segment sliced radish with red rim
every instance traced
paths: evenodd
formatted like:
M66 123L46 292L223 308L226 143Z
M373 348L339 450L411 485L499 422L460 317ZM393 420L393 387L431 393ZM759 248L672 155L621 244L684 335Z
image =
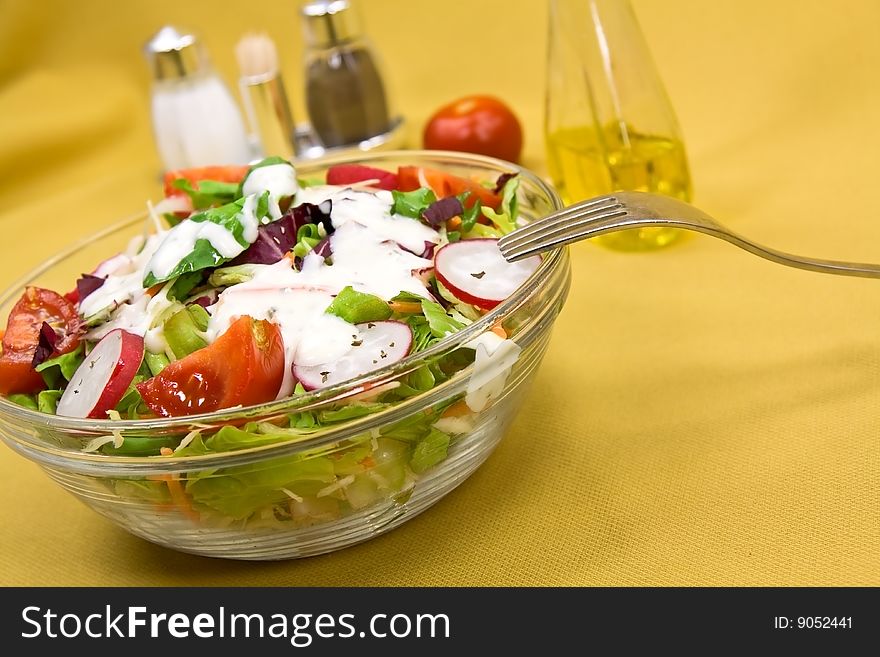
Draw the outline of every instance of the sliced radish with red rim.
M434 259L436 277L454 296L462 301L486 310L490 310L507 298L529 278L537 269L541 262L540 256L535 256L513 263L508 262L499 251L497 239L486 238L464 240L446 245L437 251Z
M308 391L329 386L352 379L403 359L409 353L413 339L411 328L405 323L391 320L371 322L356 325L358 331L353 333L352 346L346 354L332 363L311 366L293 365L293 375Z
M106 418L106 412L114 408L126 392L140 366L144 353L144 337L116 328L101 339L76 370L68 386L59 400L56 411L58 415L82 418Z

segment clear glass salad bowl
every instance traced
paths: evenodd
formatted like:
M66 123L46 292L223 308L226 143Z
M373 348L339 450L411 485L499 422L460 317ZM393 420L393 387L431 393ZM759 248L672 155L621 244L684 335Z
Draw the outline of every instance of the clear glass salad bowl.
M116 421L71 418L40 413L0 398L0 436L13 450L40 465L50 477L96 511L137 536L172 549L208 556L252 560L267 560L303 557L340 549L388 531L420 513L455 488L487 458L508 429L543 356L554 321L566 298L570 279L568 254L564 249L547 253L537 271L510 297L474 323L421 352L360 378L299 396L260 405L178 418ZM329 165L346 162L389 168L404 164L431 167L492 182L502 173L517 172L521 179L519 191L520 216L530 221L562 207L555 191L531 172L492 158L430 151L400 151L298 165L300 178L322 177ZM63 290L81 273L124 247L130 238L143 230L144 216L122 221L53 258L6 290L0 298L0 317L4 318L28 284ZM517 345L500 360L491 358L477 366L469 342L494 329ZM402 385L415 386L414 394L392 405L375 403L385 389ZM494 390L489 404L476 412L463 402L476 385ZM173 449L198 440L211 447L202 454L177 456ZM438 385L425 380L431 367L448 367L456 373ZM242 441L243 429L257 426L264 430ZM160 445L165 456L153 456Z

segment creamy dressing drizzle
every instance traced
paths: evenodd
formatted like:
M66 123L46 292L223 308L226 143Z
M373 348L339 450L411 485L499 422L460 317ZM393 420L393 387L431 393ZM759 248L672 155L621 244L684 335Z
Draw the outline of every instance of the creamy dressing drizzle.
M294 196L299 189L294 168L288 164L275 164L254 169L243 183L242 190L243 195L248 196L255 194L260 194L265 191L269 191L269 209L270 217L274 220L281 218L282 214L279 205L279 198Z
M98 266L95 274L106 278L105 283L80 302L79 311L83 317L89 317L112 305L120 305L140 297L144 292L142 284L145 264L150 260L162 241L165 233L152 235L147 239L139 253L134 254L124 253L117 255Z
M285 375L277 398L288 396L294 388L292 364L312 366L335 361L351 350L359 335L357 327L325 312L336 294L349 284L356 290L389 300L403 290L430 299L431 294L418 273L432 267L434 261L420 257L427 243L439 243L439 233L414 219L391 215L392 195L383 191L374 193L332 186L299 189L294 203L332 201L331 219L336 231L331 236L332 266L313 253L304 258L300 272L292 268L286 258L273 265L253 265L254 275L250 281L227 288L208 310L211 315L206 337L210 344L226 331L234 320L245 315L274 322L281 329L285 350ZM176 304L167 297L172 281L151 298L141 284L147 271L161 278L194 248L197 239L207 239L222 256L232 258L244 250L229 230L211 222L182 222L173 228L151 236L140 253L118 258L104 285L81 302L80 312L84 317L115 304L119 306L108 321L87 333L88 339L96 341L117 327L145 337L146 349L157 354L168 351L159 320ZM248 242L256 241L258 224L255 211L261 192L268 189L273 219L281 216L277 198L297 192L294 169L287 165L274 165L255 170L242 186L248 195L239 217Z
M285 375L277 398L288 396L294 388L292 364L313 366L338 360L351 349L359 334L356 327L325 312L336 294L349 284L357 291L373 294L387 300L404 290L429 299L431 295L416 272L433 266L433 262L415 255L399 245L404 238L421 252L426 241L435 243L440 239L437 232L412 219L390 216L391 197L336 187L325 186L300 190L296 202L318 203L329 198L332 202L331 220L336 229L330 238L333 265L327 265L320 256L309 254L304 258L301 271L293 270L286 259L274 265L254 265L255 275L250 281L227 288L209 310L211 317L207 333L210 342L222 334L236 318L244 315L275 322L280 327L285 347Z
M282 215L279 205L280 198L294 195L298 187L294 168L288 164L278 164L259 168L252 171L243 184L244 204L237 218L243 229L242 235L247 244L242 245L227 228L209 221L183 221L168 231L162 243L147 266L145 273L152 273L158 280L167 277L182 259L193 251L197 242L204 239L224 258L235 258L257 239L259 223L256 213L259 199L264 192L268 192L269 213L272 220L278 220Z

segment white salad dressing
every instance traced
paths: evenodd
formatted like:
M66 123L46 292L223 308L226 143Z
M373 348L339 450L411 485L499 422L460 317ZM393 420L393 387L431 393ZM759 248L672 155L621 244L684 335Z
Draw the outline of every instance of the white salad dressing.
M349 285L358 291L375 295L388 301L403 290L429 299L431 295L416 272L432 265L432 261L415 255L397 243L406 232L411 244L418 244L420 253L426 241L436 243L439 239L438 233L414 220L390 215L391 199L378 199L372 194L326 186L316 193L312 187L299 191L296 202L320 203L330 197L332 203L331 220L336 230L330 237L333 265L326 264L321 256L311 253L304 258L300 272L293 269L287 259L272 265L254 265L255 276L249 281L227 288L209 310L211 316L207 333L210 342L222 334L236 318L244 315L275 322L281 330L285 348L285 375L277 398L288 396L293 390L292 364L311 366L335 361L351 350L358 337L357 327L325 312L336 294ZM373 227L386 227L393 222L402 224L390 233ZM353 194L356 200L346 200L345 196ZM417 231L408 230L409 225L419 227Z
M437 243L439 239L438 233L427 225L407 217L391 214L393 198L390 192L383 190L372 192L361 191L333 186L318 186L301 189L297 196L296 203L307 202L317 204L328 199L332 202L332 224L337 228L349 223L356 223L369 229L378 241L389 241L396 242L412 253L421 254L425 248L425 242Z
M144 294L142 283L144 268L162 242L163 234L154 234L147 239L139 253L122 253L104 262L96 269L95 274L106 279L103 285L80 302L79 311L82 316L87 318L111 306L124 304Z
M439 243L439 233L418 221L391 214L392 195L384 191L373 193L332 186L322 186L297 190L295 203L332 201L331 220L335 229L329 239L332 252L332 265L314 253L306 255L298 272L286 258L272 265L252 265L253 279L226 288L208 310L210 317L206 338L212 344L237 318L245 315L279 325L285 348L285 372L278 399L290 394L294 386L292 365L313 366L338 360L352 349L360 336L358 328L325 311L345 286L389 300L403 291L429 299L433 298L418 273L433 266L433 260L420 257L427 244ZM84 316L118 304L109 321L87 333L89 340L97 340L118 327L144 337L147 350L157 353L168 352L162 330L162 318L178 303L168 299L172 281L151 297L142 286L147 271L162 279L194 248L198 239L207 239L224 258L233 258L245 249L228 229L211 222L184 221L173 228L150 237L141 253L118 260L103 286L83 300L79 310ZM259 222L255 213L260 194L269 190L270 212L281 217L278 199L297 187L294 169L288 165L274 165L255 170L245 182L244 191L248 194L238 218L248 243L257 239Z
M243 185L243 192L246 196L242 209L236 217L243 228L242 235L247 244L241 245L232 232L223 226L209 221L182 221L166 233L164 239L147 266L145 273L151 273L158 279L163 279L169 275L180 261L193 251L197 242L204 239L224 258L235 258L257 239L259 223L256 212L260 196L268 191L269 211L272 219L278 219L282 216L279 206L279 198L295 194L298 187L293 165L285 163L257 168L249 174Z
M242 190L243 195L248 196L254 194L260 194L265 191L269 191L269 214L274 221L282 217L282 213L279 206L279 198L294 196L298 190L298 185L295 170L291 165L284 163L261 167L253 170L243 183Z
M121 329L144 337L146 349L154 353L166 353L168 345L164 337L164 333L161 321L166 312L176 306L176 302L168 298L168 294L173 284L169 282L157 293L153 296L143 293L130 303L122 304L109 321L100 325L86 334L87 340L99 340L115 329Z
M466 391L465 402L473 412L480 412L502 393L507 379L513 366L519 358L521 347L511 340L503 338L488 330L462 346L475 349L475 360Z

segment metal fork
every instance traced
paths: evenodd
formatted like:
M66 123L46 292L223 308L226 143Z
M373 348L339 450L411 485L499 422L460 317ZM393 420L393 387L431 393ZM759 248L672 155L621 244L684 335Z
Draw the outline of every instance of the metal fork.
M811 258L790 254L758 244L731 231L697 208L674 198L641 192L619 192L577 203L514 231L499 239L499 247L506 260L513 262L557 247L604 234L632 228L649 227L672 227L699 232L724 240L758 256L780 264L817 272L880 279L880 265Z

